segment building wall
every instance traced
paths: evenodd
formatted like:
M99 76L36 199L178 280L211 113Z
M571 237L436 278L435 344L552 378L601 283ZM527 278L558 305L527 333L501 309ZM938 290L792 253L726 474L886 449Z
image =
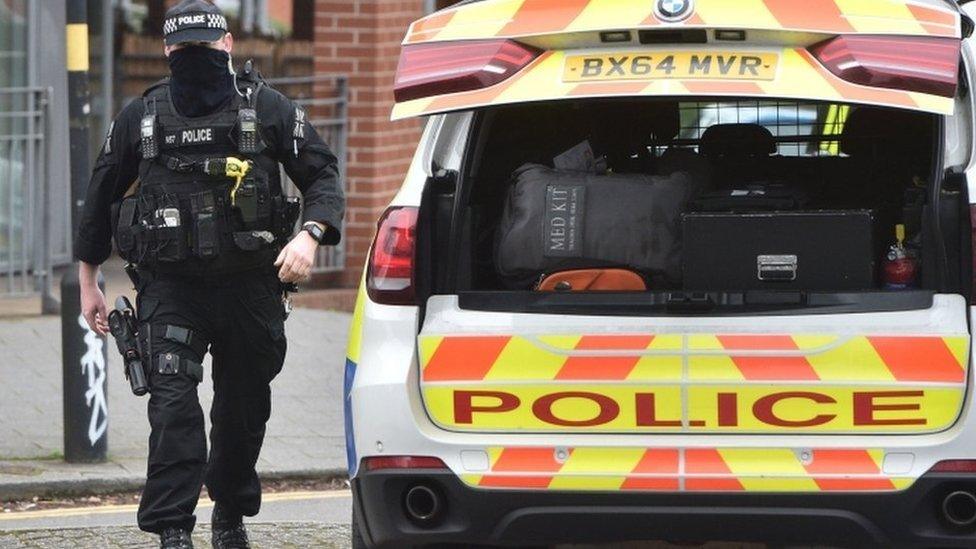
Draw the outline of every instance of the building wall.
M332 73L350 75L350 115L349 154L347 167L346 266L340 284L350 286L358 283L378 218L396 193L402 183L420 136L422 122L415 120L391 122L390 115L393 104L393 84L402 39L409 24L424 15L424 0L315 0L315 70L317 74Z

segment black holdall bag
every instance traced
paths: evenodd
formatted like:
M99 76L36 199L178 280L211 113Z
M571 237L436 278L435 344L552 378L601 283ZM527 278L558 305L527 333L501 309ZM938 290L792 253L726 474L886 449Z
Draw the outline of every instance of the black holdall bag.
M668 176L634 174L617 174L601 175L578 171L562 171L535 164L526 164L513 173L514 182L508 194L496 236L495 255L496 270L506 284L516 287L531 285L543 274L578 268L624 267L652 276L662 276L670 281L679 281L681 276L681 238L680 215L701 186L687 173L681 171Z

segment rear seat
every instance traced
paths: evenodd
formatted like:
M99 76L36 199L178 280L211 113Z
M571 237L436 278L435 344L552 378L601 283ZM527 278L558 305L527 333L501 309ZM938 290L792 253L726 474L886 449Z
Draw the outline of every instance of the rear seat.
M654 173L658 175L669 176L678 172L685 172L690 174L695 181L700 181L705 189L711 189L714 185L713 169L710 162L692 149L686 148L670 147L657 161Z
M892 192L893 188L908 188L912 183L912 176L928 178L930 150L924 147L920 150L918 143L931 143L933 129L931 119L928 115L896 110L862 107L851 112L840 140L840 151L851 158L851 165L845 180L850 183L844 191L851 193L863 204L875 204L882 200L887 203L901 203L902 193Z
M606 156L610 167L615 173L652 173L655 162L648 148L651 143L670 140L678 134L680 124L677 103L671 102L648 102L644 100L617 100L587 105L585 108L592 146L597 154Z
M713 173L721 175L721 179L716 182L718 187L729 188L745 184L769 181L772 175L770 158L777 150L775 140L769 130L757 124L720 124L708 128L702 136L699 149L701 154L710 161Z

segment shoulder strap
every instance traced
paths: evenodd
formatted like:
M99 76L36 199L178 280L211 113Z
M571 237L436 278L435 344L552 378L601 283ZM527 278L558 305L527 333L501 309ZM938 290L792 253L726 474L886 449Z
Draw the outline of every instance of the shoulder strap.
M151 86L144 91L142 97L144 108L144 113L147 115L151 114L154 115L158 114L157 108L157 104L161 99L165 99L166 93L168 89L169 82L169 78L164 78Z
M143 92L143 98L148 97L151 95L156 95L164 91L168 87L169 83L169 78L167 77L160 80L153 84L149 87Z

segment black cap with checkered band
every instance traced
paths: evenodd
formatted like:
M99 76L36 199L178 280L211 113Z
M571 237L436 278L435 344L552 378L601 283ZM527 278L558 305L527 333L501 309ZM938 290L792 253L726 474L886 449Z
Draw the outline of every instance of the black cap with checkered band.
M219 8L207 0L183 0L166 12L163 28L165 44L169 46L190 42L214 42L221 39L227 32L227 21Z

